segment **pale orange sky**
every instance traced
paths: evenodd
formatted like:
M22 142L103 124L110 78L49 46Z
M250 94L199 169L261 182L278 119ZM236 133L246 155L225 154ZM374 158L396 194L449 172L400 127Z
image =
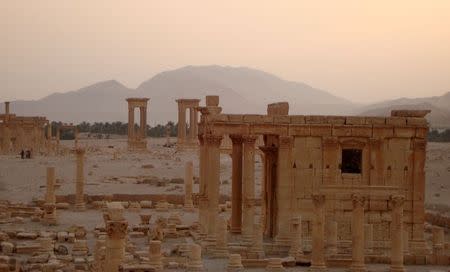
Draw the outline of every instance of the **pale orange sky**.
M412 97L439 95L450 90L450 1L383 1L248 1L181 1L49 0L1 0L0 15L0 100L40 98L53 92L74 90L102 80L115 79L132 88L159 72L187 65L207 65L211 64L252 67L272 73L285 79L303 82L357 102L369 102L405 96Z

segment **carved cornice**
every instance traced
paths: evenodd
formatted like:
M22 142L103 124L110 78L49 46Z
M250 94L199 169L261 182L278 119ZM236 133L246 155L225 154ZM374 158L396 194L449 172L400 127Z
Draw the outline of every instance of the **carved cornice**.
M343 138L345 139L341 139L340 142L342 148L353 148L362 149L366 146L367 142L363 140L359 139L351 138Z

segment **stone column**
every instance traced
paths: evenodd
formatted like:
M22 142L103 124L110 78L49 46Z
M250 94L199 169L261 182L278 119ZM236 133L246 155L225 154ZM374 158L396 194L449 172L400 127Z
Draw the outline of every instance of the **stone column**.
M5 103L4 101L5 107L5 115L9 115L10 113L10 102L6 101Z
M220 195L219 193L220 179L220 147L222 136L214 135L205 135L206 147L206 157L205 168L206 174L205 176L208 183L207 187L208 201L208 240L212 241L216 241L216 223L218 212L219 199Z
M432 228L432 237L433 253L435 256L444 255L445 238L444 234L444 230L442 227L434 226Z
M178 144L183 144L186 140L186 110L183 104L182 103L178 103Z
M293 187L292 184L292 167L291 163L292 145L292 137L286 136L280 136L279 141L277 179L276 198L278 210L277 219L277 235L274 241L278 244L288 246L291 244L290 238L291 238L290 230L291 216L291 192Z
M227 272L234 272L243 271L244 268L242 264L242 259L240 254L230 254L229 257L229 259L227 267Z
M134 139L134 107L129 105L128 112L128 141L129 141Z
M78 148L78 129L75 125L74 132L74 142L75 148Z
M206 144L203 135L198 136L200 146L199 147L199 219L198 219L200 226L200 234L207 234L208 206L207 190L206 173Z
M193 107L190 107L189 110L190 115L189 118L189 125L190 123L189 132L189 141L190 143L194 143L195 141L196 131L195 126L196 128L195 119L194 121L196 112Z
M140 126L141 138L144 139L146 138L146 134L147 118L147 108L145 107L140 107Z
M192 125L194 130L193 131L194 134L192 139L193 139L194 143L197 135L198 135L198 116L197 107L192 107L191 109L193 112L193 119L191 125Z
M47 140L51 140L52 138L52 127L50 121L47 126Z
M188 211L192 211L194 207L193 204L192 197L193 177L193 163L192 161L188 161L185 165L185 181L184 179L185 187L185 194L184 209Z
M243 135L243 159L242 174L243 182L242 180L243 188L243 209L242 238L243 242L251 243L253 236L253 226L255 222L255 173L255 147L256 137L252 135Z
M326 267L324 257L324 237L325 239L324 213L325 195L315 194L312 195L313 209L313 216L312 239L312 245L311 262L310 271L326 271Z
M77 148L79 149L76 149L76 187L75 204L75 208L78 210L84 210L85 208L84 195L84 160L85 150L81 148Z
M163 267L161 251L161 241L156 240L152 240L149 244L149 264L154 267L157 271L162 271Z
M213 251L213 256L217 258L225 258L229 256L228 249L227 228L227 221L224 217L218 216L217 227L217 238L216 245Z
M370 254L373 253L373 225L371 224L365 224L364 226L365 250L366 254Z
M392 216L391 227L391 261L390 272L403 272L405 271L403 263L403 205L405 198L401 195L396 195L391 197L391 203L392 211L391 218Z
M106 236L104 235L100 235L97 239L95 244L94 251L94 272L103 272L105 267L105 263L106 245Z
M365 253L364 249L365 245L364 241L364 213L365 197L355 193L352 197L352 201L353 207L351 227L352 235L352 262L350 270L356 272L361 272L366 271L365 263L364 256L365 258Z
M413 181L413 203L412 222L413 220L412 237L410 242L411 248L411 253L418 255L425 255L429 253L429 249L425 240L424 234L425 212L424 202L425 198L425 176L426 146L427 143L425 139L419 139L415 138L412 142L413 152L413 171L412 175Z
M52 225L56 225L56 208L55 187L54 189L55 183L55 168L53 167L47 167L47 175L46 192L44 208L44 220L47 224Z
M292 223L292 242L291 247L289 251L289 256L293 257L297 261L304 257L303 250L302 229L302 223L301 216L297 216L297 217L291 219Z
M260 221L259 223L255 223L253 227L253 239L251 248L249 253L254 254L255 259L263 259L265 256L265 254L263 242L263 227ZM253 258L253 257L254 256L250 257Z
M60 128L58 127L56 131L56 150L57 154L59 154L60 148Z
M189 260L188 261L187 267L187 271L204 271L201 254L201 246L197 244L192 244L190 248Z
M336 255L337 253L337 238L338 228L338 224L336 221L332 220L333 221L330 221L328 225L327 242L327 254L330 255Z
M128 223L123 216L123 208L120 202L113 202L108 204L108 211L109 217L107 221L106 227L107 235L106 246L105 267L105 271L117 272L120 264L121 264L124 257L124 252L125 240L127 232Z
M243 140L241 135L229 135L232 142L232 193L231 200L232 198L231 217L231 233L241 233L242 217L242 146Z

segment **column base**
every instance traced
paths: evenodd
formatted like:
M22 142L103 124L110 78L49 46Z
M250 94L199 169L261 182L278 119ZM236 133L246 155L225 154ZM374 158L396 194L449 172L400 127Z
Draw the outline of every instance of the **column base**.
M405 269L403 265L399 266L391 266L389 270L391 272L405 272Z
M326 268L325 264L321 264L319 265L311 265L308 270L310 272L323 272L328 271L327 266Z
M360 264L352 264L350 267L349 271L354 272L366 272L367 270L365 266L366 265Z
M212 253L211 256L213 258L227 258L229 257L229 253L227 248L214 248L216 249L212 249L211 252Z

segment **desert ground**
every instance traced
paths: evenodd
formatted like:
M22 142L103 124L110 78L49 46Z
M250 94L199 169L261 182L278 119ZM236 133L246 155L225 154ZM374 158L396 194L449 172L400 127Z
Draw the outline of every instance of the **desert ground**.
M165 194L184 195L183 179L185 163L191 160L194 164L194 177L198 176L198 156L196 151L179 151L174 147L163 147L167 139L149 138L149 151L145 153L127 151L126 138L101 139L81 139L79 145L86 147L85 176L85 194L90 195L137 194ZM75 193L75 157L72 153L65 156L41 156L37 155L31 159L21 159L19 155L0 156L0 200L26 204L43 198L45 194L46 174L46 167L53 164L56 169L57 186L56 195L69 195ZM450 213L450 143L429 143L427 149L426 174L426 206L428 210ZM98 209L91 209L81 212L69 210L57 210L58 225L45 227L36 222L14 222L0 225L0 230L6 232L13 229L28 232L50 230L58 231L67 229L73 225L83 225L88 231L88 244L92 253L94 247L95 239L93 232L94 228L103 223L102 211ZM231 159L229 155L221 154L221 194L230 195L231 185ZM208 271L224 271L227 263L225 259L204 259L204 264ZM192 242L191 238L176 238L163 243L163 251L170 252L177 243ZM181 216L185 224L192 224L198 217L196 212L185 212L181 209L175 209ZM408 266L407 271L448 271L448 267L418 266ZM261 159L256 155L256 172L257 196L261 189ZM140 251L148 251L148 241L143 238L129 238ZM139 224L139 213L128 211L125 214L130 226ZM153 213L152 222L160 215L168 216L170 213L142 209L142 212ZM367 265L371 271L385 271L389 265ZM287 269L291 271L306 271L308 267L297 267ZM68 149L74 145L73 141L61 141ZM346 271L346 269L335 268L330 271ZM198 184L194 184L194 193L198 192ZM248 269L248 271L263 271L260 269Z

